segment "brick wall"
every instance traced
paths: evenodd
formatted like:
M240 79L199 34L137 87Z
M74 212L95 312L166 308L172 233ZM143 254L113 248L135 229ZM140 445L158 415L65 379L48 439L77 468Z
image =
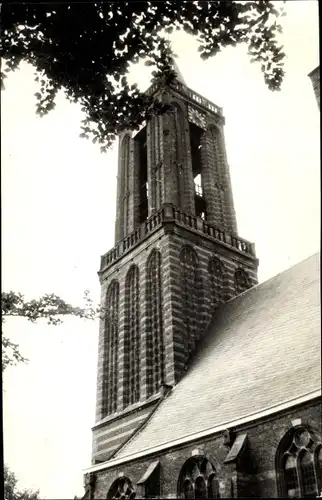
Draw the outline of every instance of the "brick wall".
M98 461L105 461L118 449L120 445L130 438L132 434L139 426L143 424L155 407L159 399L159 396L154 396L143 404L138 403L127 409L119 412L119 413L101 420L98 424L93 427L92 446L92 461L94 465Z
M159 453L130 462L121 464L112 468L96 472L96 481L95 498L105 498L111 485L119 476L124 475L130 478L134 487L146 471L151 462L155 460L160 460L160 478L161 486L160 497L165 498L176 498L179 474L186 461L195 454L205 456L210 460L216 469L218 478L221 497L231 497L234 489L235 496L242 497L272 498L277 497L277 483L275 465L277 449L282 438L292 425L292 421L299 418L306 421L320 440L322 435L321 416L321 405L316 402L312 402L279 413L234 429L236 435L247 432L248 436L248 458L251 462L252 473L248 473L249 464L224 464L229 450L223 443L223 439L221 433L172 449L170 448Z
M185 311L183 303L180 260L181 249L187 245L194 250L197 258L198 300L193 315L197 333L197 339L203 334L214 312L212 304L212 283L208 270L209 261L214 255L219 258L224 267L224 286L225 300L232 298L235 294L234 273L237 268L243 268L248 274L251 286L257 284L257 259L213 240L209 237L178 226L173 222L167 222L163 227L147 237L135 248L104 271L101 277L101 301L104 306L109 285L115 279L119 285L119 318L118 331L119 347L118 351L117 414L123 410L124 402L124 361L125 307L126 303L125 284L127 273L133 265L138 266L139 274L140 330L140 401L144 402L147 398L147 313L146 293L147 289L147 263L152 251L157 248L161 253L163 336L164 383L171 386L179 381L187 366L187 333L185 323ZM101 319L99 335L96 422L99 423L107 417L103 413L104 355L104 342L105 328L104 319ZM123 430L118 431L121 436L110 441L110 424L106 423L99 432L94 429L94 457L113 449L126 437ZM98 434L106 446L98 448Z

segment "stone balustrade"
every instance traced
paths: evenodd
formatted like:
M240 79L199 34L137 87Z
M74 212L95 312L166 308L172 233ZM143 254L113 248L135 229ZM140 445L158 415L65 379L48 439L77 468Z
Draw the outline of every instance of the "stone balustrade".
M209 224L199 217L191 215L177 208L170 204L166 204L162 208L155 212L142 224L134 231L127 236L108 252L101 257L101 262L100 271L108 267L144 239L145 237L161 227L165 222L173 222L178 225L185 227L216 240L236 249L241 252L255 257L255 251L254 244L228 232Z
M216 105L207 99L185 85L177 81L172 82L172 86L178 90L183 94L212 112L220 116L223 116L222 108ZM146 94L151 95L158 90L159 86L155 83L147 89Z

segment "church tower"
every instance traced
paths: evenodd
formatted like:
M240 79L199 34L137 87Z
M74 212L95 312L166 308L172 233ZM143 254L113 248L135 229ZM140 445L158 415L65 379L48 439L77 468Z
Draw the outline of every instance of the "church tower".
M161 87L153 84L147 92L161 101L171 105L171 113L155 116L136 132L124 132L119 139L119 148L115 234L115 246L101 258L99 275L101 286L101 302L105 312L100 324L98 362L96 423L93 429L93 464L106 461L139 429L165 396L168 389L178 383L186 370L201 337L219 305L256 284L258 262L253 244L238 236L229 169L224 141L224 120L222 109L187 87L177 68L178 77L172 85Z

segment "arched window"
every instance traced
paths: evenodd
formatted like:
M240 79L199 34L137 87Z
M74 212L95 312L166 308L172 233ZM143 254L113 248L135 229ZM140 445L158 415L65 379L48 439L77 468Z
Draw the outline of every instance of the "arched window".
M128 500L136 498L136 493L133 487L132 483L129 479L125 477L121 477L116 480L112 485L108 493L106 498L113 500L121 499Z
M219 483L217 477L216 471L212 463L207 458L198 456L198 457L189 458L182 468L179 476L178 485L178 497L187 499L208 498L214 499L216 498L220 498L219 491Z
M317 447L315 453L315 464L317 480L318 484L318 488L319 494L322 492L322 445L318 446Z
M123 237L127 236L129 229L129 215L130 211L129 200L130 195L129 174L130 147L130 138L127 134L123 139L121 146L122 175L123 204L124 229Z
M282 440L277 453L277 475L279 479L279 496L290 498L314 498L319 493L318 488L321 483L321 470L319 467L318 454L320 453L321 445L314 434L306 428L299 427L289 432Z
M212 312L219 305L224 302L225 298L224 281L224 266L221 261L217 258L213 258L209 260L208 268L208 272L210 281L211 299L211 306Z
M102 417L103 417L116 411L117 407L117 393L118 371L118 330L119 308L119 283L114 280L109 286L106 297L104 344L104 366L103 371L104 375L103 390L103 405L102 403L103 412Z
M198 333L197 317L198 311L198 305L200 298L200 293L198 271L198 259L195 251L190 246L185 246L181 251L180 255L181 273L183 313L183 320L185 324L186 336L186 341L185 350L187 359L194 348Z
M299 461L299 466L301 474L301 480L303 492L303 497L316 497L317 487L314 468L314 457L312 452L307 450L302 450L304 451L300 454Z
M125 285L125 324L124 347L124 407L139 401L140 397L140 315L139 280L139 271L137 266L133 265L127 273Z
M147 392L148 396L158 392L163 381L163 325L162 302L161 258L161 253L157 250L152 250L147 265L147 354Z
M235 272L234 280L235 284L235 290L237 295L249 289L250 287L248 274L242 269L238 268Z

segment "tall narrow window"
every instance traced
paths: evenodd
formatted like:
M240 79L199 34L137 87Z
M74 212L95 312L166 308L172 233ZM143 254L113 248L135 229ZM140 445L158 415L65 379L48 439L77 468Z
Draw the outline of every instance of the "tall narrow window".
M313 455L310 451L306 450L301 454L300 460L300 464L301 476L303 491L303 497L308 498L312 497L316 497L317 491L317 487L314 468Z
M211 308L213 313L215 308L219 305L224 302L225 297L224 282L224 266L221 261L217 258L213 258L209 260L208 270L210 282L211 296Z
M103 417L116 411L117 407L117 393L118 371L118 330L119 308L119 284L117 281L113 281L108 288L106 299L105 321L104 344L104 367L103 371L104 375L103 398L103 412L102 417Z
M198 328L196 317L198 313L199 293L200 293L198 275L198 260L195 252L190 246L184 246L180 253L181 273L182 290L183 310L183 320L185 323L185 329L187 333L186 342L186 357L188 357L195 347L195 342L197 338Z
M124 219L123 223L124 227L124 238L128 234L129 228L129 215L130 211L129 200L130 196L129 173L129 169L130 147L130 138L127 134L123 139L121 147L122 155L122 186L123 194L122 192L123 200L123 215Z
M192 499L203 498L212 498L210 499L220 498L219 491L219 485L215 469L212 463L207 458L199 456L188 459L181 469L178 482L178 498Z
M195 191L195 205L196 215L204 219L206 218L206 205L205 200L203 195L202 176L202 162L201 153L203 129L192 123L189 123L190 141L191 153L192 165L192 169L194 181Z
M147 164L147 138L146 125L135 137L135 141L137 142L138 146L139 177L139 217L140 223L144 222L148 216L148 187Z
M140 323L139 300L139 271L137 266L133 265L128 272L125 285L125 325L124 348L124 407L139 401L140 397Z
M319 494L322 494L322 445L321 445L316 448L315 455L316 473L318 486L318 490Z
M235 272L234 280L235 282L235 290L237 295L249 289L250 287L248 274L242 269L238 268Z
M296 464L296 460L294 456L288 455L286 458L284 468L284 477L286 493L289 498L295 497L295 498L299 496L299 488L297 472Z
M215 473L214 473L210 475L208 479L208 493L207 498L212 499L220 498L219 489L219 482L217 477Z
M153 250L148 260L147 269L147 392L149 396L159 391L163 380L163 324L162 303L161 258L161 253L157 250Z
M315 498L319 492L318 489L320 478L319 464L317 458L317 454L321 446L321 442L317 442L316 436L307 429L302 427L289 432L282 440L277 453L277 476L279 479L278 485L280 497L295 498Z

